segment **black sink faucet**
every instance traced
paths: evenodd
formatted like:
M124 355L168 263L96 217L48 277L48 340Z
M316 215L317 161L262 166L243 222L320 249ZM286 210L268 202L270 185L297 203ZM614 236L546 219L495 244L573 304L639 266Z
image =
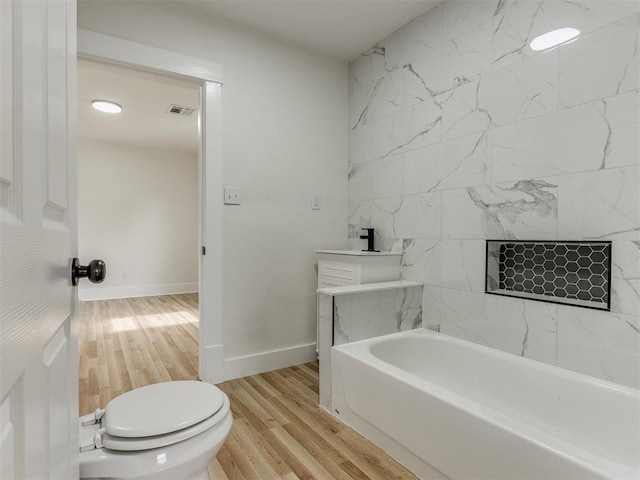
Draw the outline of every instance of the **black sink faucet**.
M365 251L374 252L378 251L374 249L374 229L372 228L362 228L362 230L366 230L367 231L367 235L362 235L361 234L360 239L367 239L367 250L362 250Z

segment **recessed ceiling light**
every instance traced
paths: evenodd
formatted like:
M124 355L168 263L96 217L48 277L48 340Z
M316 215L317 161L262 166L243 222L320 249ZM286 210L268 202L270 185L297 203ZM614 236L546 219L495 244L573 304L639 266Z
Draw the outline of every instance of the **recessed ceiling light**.
M567 42L573 39L579 35L580 31L574 28L562 28L560 29L554 30L539 36L533 39L530 44L530 48L535 51L545 50Z
M93 100L92 103L93 108L99 111L107 113L119 113L122 111L122 107L118 104L110 101L102 100Z

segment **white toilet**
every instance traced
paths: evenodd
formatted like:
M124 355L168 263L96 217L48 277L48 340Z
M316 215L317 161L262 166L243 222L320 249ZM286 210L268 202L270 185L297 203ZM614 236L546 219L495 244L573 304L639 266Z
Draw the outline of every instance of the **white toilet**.
M135 479L208 480L207 465L217 454L229 433L233 420L228 397L218 388L208 383L195 381L175 381L155 384L135 389L110 401L105 408L80 418L80 478L93 479Z

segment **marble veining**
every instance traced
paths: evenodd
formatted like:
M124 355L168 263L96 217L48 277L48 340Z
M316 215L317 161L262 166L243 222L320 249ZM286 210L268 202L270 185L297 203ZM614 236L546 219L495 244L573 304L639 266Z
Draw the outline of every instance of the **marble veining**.
M559 190L559 235L565 238L581 238L593 240L610 239L640 241L640 200L638 188L640 181L640 166L615 169L607 169L596 172L589 172L568 176L560 177Z
M361 249L360 227L376 227L376 244L385 250L401 243L404 251L402 277L425 282L422 297L424 325L517 354L628 384L637 384L632 364L640 363L640 344L630 345L623 355L615 352L615 340L601 342L596 356L606 369L579 358L592 347L569 348L579 335L572 319L556 328L559 308L564 320L575 307L561 306L546 310L530 300L484 295L484 265L475 258L485 239L538 240L612 240L611 312L596 312L590 316L589 327L602 328L604 338L615 338L615 331L632 331L640 314L640 262L637 246L640 241L640 143L640 57L640 2L587 0L460 0L443 2L382 40L350 64L349 161L349 247ZM528 43L538 35L570 24L582 32L576 40L544 52L532 52ZM621 314L630 322L610 320ZM468 312L462 305L466 302L473 306Z
M335 297L334 302L334 344L338 345L386 334L418 328L422 327L422 286L418 287L410 287L366 293L359 293Z
M558 203L557 196L557 184L551 183L549 178L544 180L523 180L513 183L488 186L473 187L445 192L443 199L443 236L451 238L503 238L507 239L528 238L547 238L556 236Z
M429 193L403 196L401 205L394 217L394 233L397 239L414 238L428 238L439 237L441 233L441 194L437 193Z
M557 327L557 314L555 305L516 299L487 296L479 293L447 289L441 289L442 305L440 331L488 346L526 357L555 364L556 360L556 347L555 342ZM487 316L487 322L477 321L484 316Z
M351 308L351 300L341 300L334 303L333 317L334 333L334 340L335 344L342 344L351 342L350 336L347 330L349 323L347 318L351 319L349 314L348 318L345 310Z
M612 248L612 311L619 313L630 315L640 316L640 241L614 241Z
M613 313L606 314L602 312L585 310L579 311L572 307L558 306L558 366L639 388L640 386L640 362L628 360L637 358L637 351L640 344L640 317Z
M423 239L404 239L403 254L401 261L401 278L407 280L420 281L424 282L429 271L440 271L440 254L441 240Z
M560 50L559 100L562 106L572 106L596 99L619 94L635 89L640 86L638 46L638 38L640 15L637 14L593 32L576 41L569 44ZM598 64L598 73L593 68L594 64ZM606 70L606 76L601 72Z
M418 193L438 191L462 187L480 185L488 183L491 177L491 143L489 132L482 132L450 141L445 141L441 143L405 153L403 157L403 193L407 195Z

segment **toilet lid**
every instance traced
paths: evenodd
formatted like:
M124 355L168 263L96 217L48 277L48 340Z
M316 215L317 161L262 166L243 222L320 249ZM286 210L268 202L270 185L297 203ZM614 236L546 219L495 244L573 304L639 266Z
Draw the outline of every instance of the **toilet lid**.
M205 382L193 381L171 381L145 386L133 390L111 400L106 407L103 424L107 434L111 436L130 438L136 438L158 436L185 429L199 423L215 414L222 406L224 402L224 394L215 386Z
M167 434L149 437L131 438L111 436L106 432L101 439L102 447L112 450L119 451L139 451L159 448L172 445L189 439L214 427L231 415L229 400L223 393L223 406L215 414L201 422L190 427Z

